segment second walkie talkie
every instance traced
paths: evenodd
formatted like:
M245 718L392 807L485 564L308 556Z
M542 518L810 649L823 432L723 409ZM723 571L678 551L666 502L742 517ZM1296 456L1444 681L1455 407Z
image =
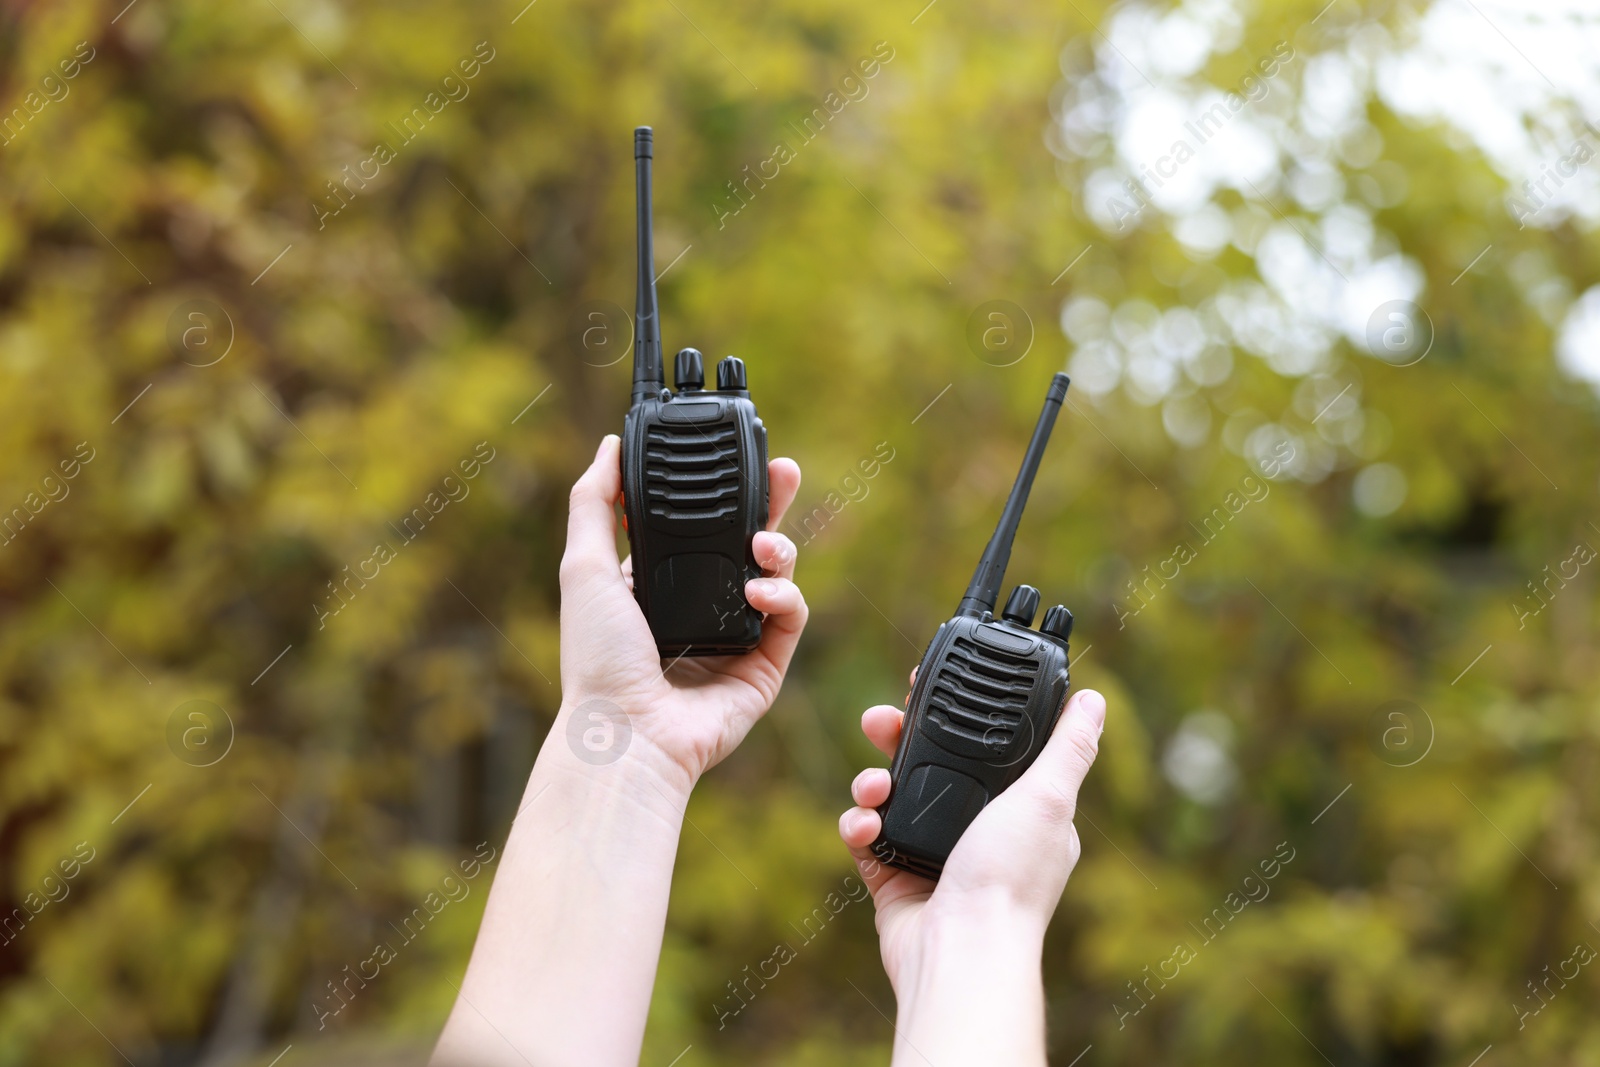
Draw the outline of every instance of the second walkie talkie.
M1026 500L1069 383L1067 374L1055 374L1025 457L998 524L954 617L940 626L919 664L892 767L890 797L879 809L883 829L871 849L882 862L937 880L956 842L979 812L1032 764L1054 728L1068 691L1068 642L1074 617L1063 605L1048 609L1037 632L1030 627L1040 602L1039 590L1023 583L1013 590L998 620L993 613Z
M753 556L753 538L768 522L768 468L766 431L749 396L744 362L730 355L717 363L715 391L705 389L703 354L692 347L678 351L675 362L676 395L665 387L653 258L651 187L652 130L641 126L634 134L637 186L637 292L632 403L626 417L622 442L623 497L632 557L634 592L663 657L739 654L754 649L760 643L762 617L743 597L744 584L762 573Z

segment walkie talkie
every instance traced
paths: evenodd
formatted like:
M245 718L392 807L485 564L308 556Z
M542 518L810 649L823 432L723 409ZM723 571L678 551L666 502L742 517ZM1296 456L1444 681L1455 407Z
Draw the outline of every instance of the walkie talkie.
M1024 583L1014 588L998 620L993 612L1026 501L1069 383L1068 375L1056 373L1023 462L997 526L954 617L940 626L920 661L891 770L891 793L879 810L883 829L871 848L881 862L937 880L958 839L982 809L1031 765L1056 725L1068 688L1068 643L1074 618L1062 604L1049 608L1038 631L1030 628L1041 598L1037 589Z
M748 394L745 363L730 355L716 366L716 390L704 389L703 354L692 347L678 351L675 362L676 395L665 387L654 268L651 172L653 152L651 127L638 127L634 135L637 189L637 290L632 403L625 420L621 451L624 507L632 555L634 592L663 657L727 655L750 651L760 643L762 617L743 597L744 584L762 573L753 556L753 537L768 524L767 433Z

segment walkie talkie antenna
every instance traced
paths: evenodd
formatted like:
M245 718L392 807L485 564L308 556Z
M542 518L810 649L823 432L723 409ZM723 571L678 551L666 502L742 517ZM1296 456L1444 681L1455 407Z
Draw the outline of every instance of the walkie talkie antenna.
M1070 380L1067 374L1057 372L1048 389L1044 405L1017 477L998 523L956 612L958 616L979 617L994 610L1023 511L1060 407L1066 396Z
M638 271L635 322L634 364L632 401L636 403L645 398L659 394L665 386L664 369L659 331L659 313L653 264L652 160L653 156L652 129L646 125L635 129L637 241L637 265Z

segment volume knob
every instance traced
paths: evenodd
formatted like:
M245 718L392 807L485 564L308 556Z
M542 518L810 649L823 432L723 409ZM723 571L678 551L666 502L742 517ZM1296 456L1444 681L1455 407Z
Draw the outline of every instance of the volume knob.
M1074 621L1072 614L1065 606L1057 604L1047 610L1040 628L1041 632L1049 636L1054 637L1065 643L1069 640Z
M728 356L720 360L717 366L717 387L719 391L743 391L747 390L746 368L742 360L733 356Z
M677 353L675 359L675 383L679 391L702 389L704 384L703 358L701 352L691 347L686 347Z
M1040 592L1030 585L1020 584L1012 592L1002 612L1002 616L1005 620L1019 623L1023 626L1030 626L1040 601Z

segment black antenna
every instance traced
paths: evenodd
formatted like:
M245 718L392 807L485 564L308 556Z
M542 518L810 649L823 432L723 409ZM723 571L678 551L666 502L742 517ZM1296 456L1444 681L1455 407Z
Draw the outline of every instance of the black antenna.
M637 263L638 271L635 324L634 371L632 398L633 403L659 394L665 386L664 370L659 333L658 308L653 261L653 220L651 174L653 152L652 129L646 125L635 129L637 237Z
M1057 372L1053 377L1039 418L1019 472L994 533L981 558L970 584L957 609L957 616L979 617L994 610L1013 544L1027 500L1060 407L1066 396L1070 380L1067 374Z

